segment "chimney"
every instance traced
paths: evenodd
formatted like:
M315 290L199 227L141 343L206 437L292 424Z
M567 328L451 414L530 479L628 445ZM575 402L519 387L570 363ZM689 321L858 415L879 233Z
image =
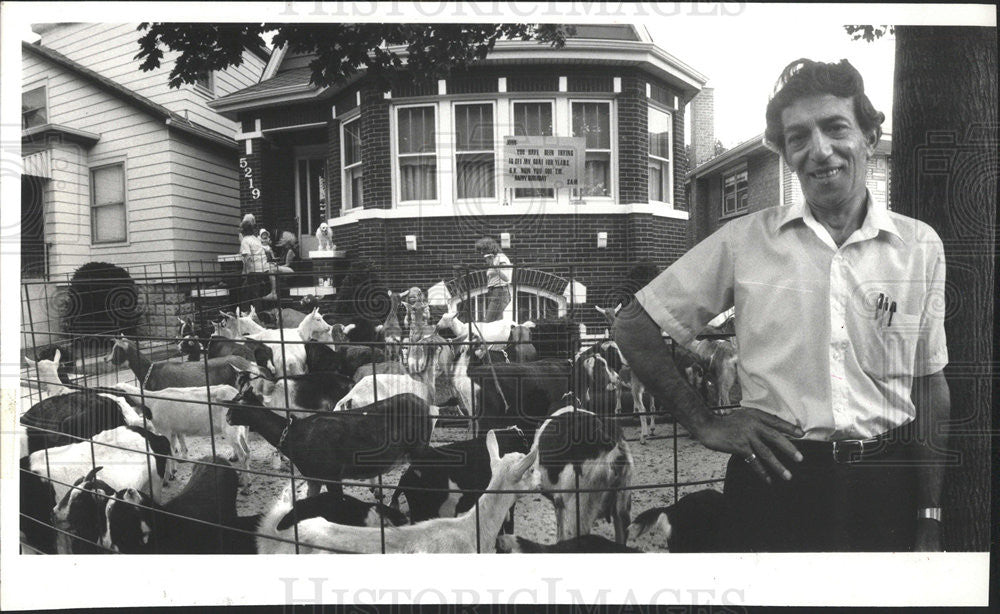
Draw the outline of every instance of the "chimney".
M714 131L714 88L705 87L690 101L691 127L691 144L692 158L689 162L690 168L694 168L708 160L714 156L716 138Z

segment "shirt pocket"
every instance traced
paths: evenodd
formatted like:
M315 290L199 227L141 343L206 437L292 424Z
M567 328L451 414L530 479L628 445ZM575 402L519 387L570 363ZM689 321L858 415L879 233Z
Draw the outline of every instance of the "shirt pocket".
M897 312L892 315L891 325L888 314L878 319L873 318L865 319L861 328L863 337L858 344L859 349L858 356L862 370L871 377L881 380L909 375L913 373L917 344L920 337L921 316Z

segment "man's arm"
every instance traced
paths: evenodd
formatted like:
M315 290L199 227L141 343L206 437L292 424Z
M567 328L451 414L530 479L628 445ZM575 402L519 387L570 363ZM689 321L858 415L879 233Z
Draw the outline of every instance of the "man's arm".
M632 300L620 310L614 323L612 335L633 372L662 406L666 407L697 440L710 449L740 455L746 458L756 455L757 460L750 465L766 482L771 480L769 472L787 479L791 479L791 474L773 452L779 450L789 457L801 462L802 456L787 438L786 434L800 437L804 434L797 426L767 413L751 408L743 408L724 417L714 415L678 372L669 348L663 341L660 328L636 300Z
M919 463L917 467L917 508L940 508L945 470L945 460L942 455L948 451L948 437L942 426L950 417L950 392L943 370L927 376L915 377L912 390L912 399L916 409L916 422L918 433L914 454ZM940 524L937 520L920 518L918 522L915 549L919 551L940 551Z

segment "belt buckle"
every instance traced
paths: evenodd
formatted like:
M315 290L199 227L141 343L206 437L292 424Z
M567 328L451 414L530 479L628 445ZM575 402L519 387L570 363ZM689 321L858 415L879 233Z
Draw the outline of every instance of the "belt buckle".
M854 463L860 461L864 453L864 449L865 445L864 440L846 440L842 441L832 441L832 456L835 463ZM842 461L838 453L842 450L846 453L846 458ZM852 454L856 454L856 456L852 458Z

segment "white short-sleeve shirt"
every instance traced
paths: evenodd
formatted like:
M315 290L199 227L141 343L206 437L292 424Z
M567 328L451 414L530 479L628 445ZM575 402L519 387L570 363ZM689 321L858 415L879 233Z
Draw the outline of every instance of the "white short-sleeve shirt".
M915 412L910 393L914 376L931 375L948 364L944 324L945 264L943 246L937 234L925 223L886 210L881 204L870 204L863 224L839 248L805 205L773 207L733 220L701 242L636 294L638 301L665 332L687 346L711 318L735 305L742 405L770 412L803 428L806 439L833 440L872 437L913 420ZM880 294L897 304L892 319L876 309Z

